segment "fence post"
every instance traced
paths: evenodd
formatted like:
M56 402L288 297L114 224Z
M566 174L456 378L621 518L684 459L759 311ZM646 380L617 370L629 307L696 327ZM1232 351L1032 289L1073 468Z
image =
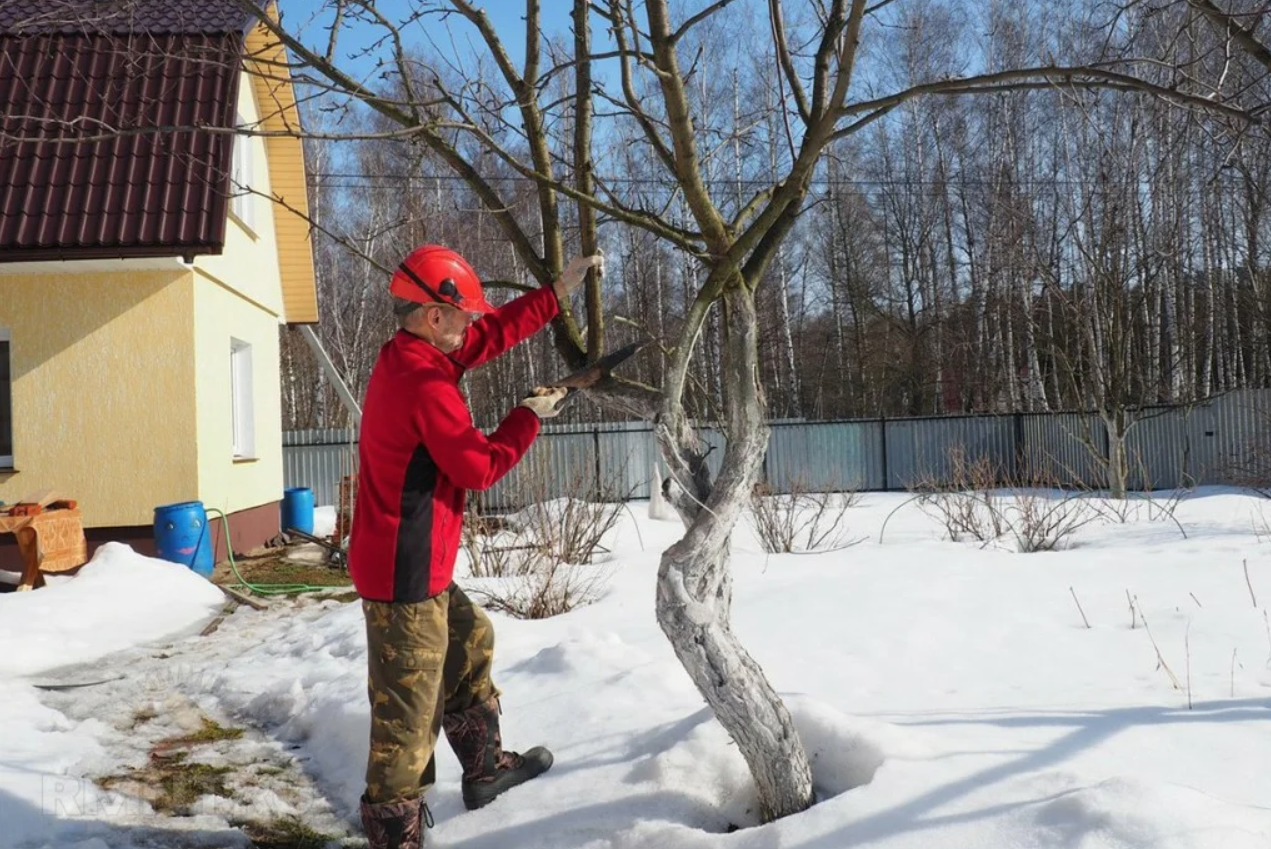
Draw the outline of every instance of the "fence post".
M1014 478L1016 483L1021 483L1021 466L1023 459L1024 433L1023 424L1023 414L1017 410L1014 414ZM1032 484L1031 469L1028 473L1030 479L1027 483Z
M887 451L887 421L885 415L880 415L880 438L882 481L882 491L890 491L889 471Z
M594 468L595 476L596 498L597 504L603 500L603 490L601 482L601 465L600 432L598 424L593 427L592 436L593 434Z

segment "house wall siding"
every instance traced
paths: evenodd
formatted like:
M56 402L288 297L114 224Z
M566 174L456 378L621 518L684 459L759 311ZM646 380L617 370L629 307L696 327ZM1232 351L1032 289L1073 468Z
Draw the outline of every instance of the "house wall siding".
M285 320L290 323L316 323L318 319L316 290L308 216L307 185L302 142L292 135L272 135L265 139L271 173L271 192L283 202L273 208L282 281ZM279 133L298 130L300 126L299 112L287 69L288 57L283 47L261 24L248 33L246 44L250 67L254 65L256 72L249 76L266 130ZM276 7L269 7L270 16L276 15Z
M274 315L276 327L283 315L282 285L276 239L274 207L266 198L255 196L251 198L256 219L251 230L231 214L227 223L225 249L221 255L197 257L195 267ZM265 140L257 136L235 136L235 144L249 144L253 151L253 188L267 196L271 190L271 167L267 160ZM248 122L256 122L259 117L252 86L245 79L239 88L238 111Z
M11 330L15 471L0 473L0 499L10 503L48 487L80 503L87 527L152 524L154 506L198 498L194 362L194 291L189 270L100 273L0 274L0 325Z
M281 500L283 487L279 345L278 318L245 298L238 292L199 273L195 281L194 311L197 402L198 491L205 505L230 513ZM231 370L231 344L235 339L252 345L252 368L255 459L236 462L233 456L233 416Z

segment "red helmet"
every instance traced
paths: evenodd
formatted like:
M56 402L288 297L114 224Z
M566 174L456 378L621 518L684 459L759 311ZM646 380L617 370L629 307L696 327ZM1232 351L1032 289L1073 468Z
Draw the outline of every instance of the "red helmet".
M440 303L456 307L467 312L491 313L495 310L485 299L480 281L474 270L458 253L440 245L425 245L416 249L404 259L390 280L390 293L396 297L419 303Z

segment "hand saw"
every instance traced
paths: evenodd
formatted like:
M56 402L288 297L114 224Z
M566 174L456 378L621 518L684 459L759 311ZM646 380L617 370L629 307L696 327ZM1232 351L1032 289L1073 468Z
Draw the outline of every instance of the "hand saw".
M625 346L603 356L595 362L558 380L544 385L548 388L564 387L568 389L567 398L582 389L589 389L610 375L612 370L648 345L652 340L644 339Z

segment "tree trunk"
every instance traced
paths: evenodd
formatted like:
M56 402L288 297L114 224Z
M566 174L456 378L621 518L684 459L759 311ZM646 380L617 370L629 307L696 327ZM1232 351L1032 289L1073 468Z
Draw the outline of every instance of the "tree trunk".
M1126 446L1126 435L1128 428L1123 411L1109 412L1105 411L1102 416L1107 435L1107 453L1106 464L1107 478L1111 499L1123 499L1127 496L1129 468Z
M753 294L737 281L724 293L723 337L728 439L721 470L699 509L683 509L684 499L677 503L688 524L686 535L663 553L657 585L657 620L686 670L745 759L758 788L762 820L769 821L806 810L814 802L810 765L789 713L758 665L735 638L730 626L731 582L729 567L731 533L759 475L769 437L760 385L758 326ZM673 408L663 413L680 420L657 429L669 468L686 470L684 438L688 437L681 408Z

